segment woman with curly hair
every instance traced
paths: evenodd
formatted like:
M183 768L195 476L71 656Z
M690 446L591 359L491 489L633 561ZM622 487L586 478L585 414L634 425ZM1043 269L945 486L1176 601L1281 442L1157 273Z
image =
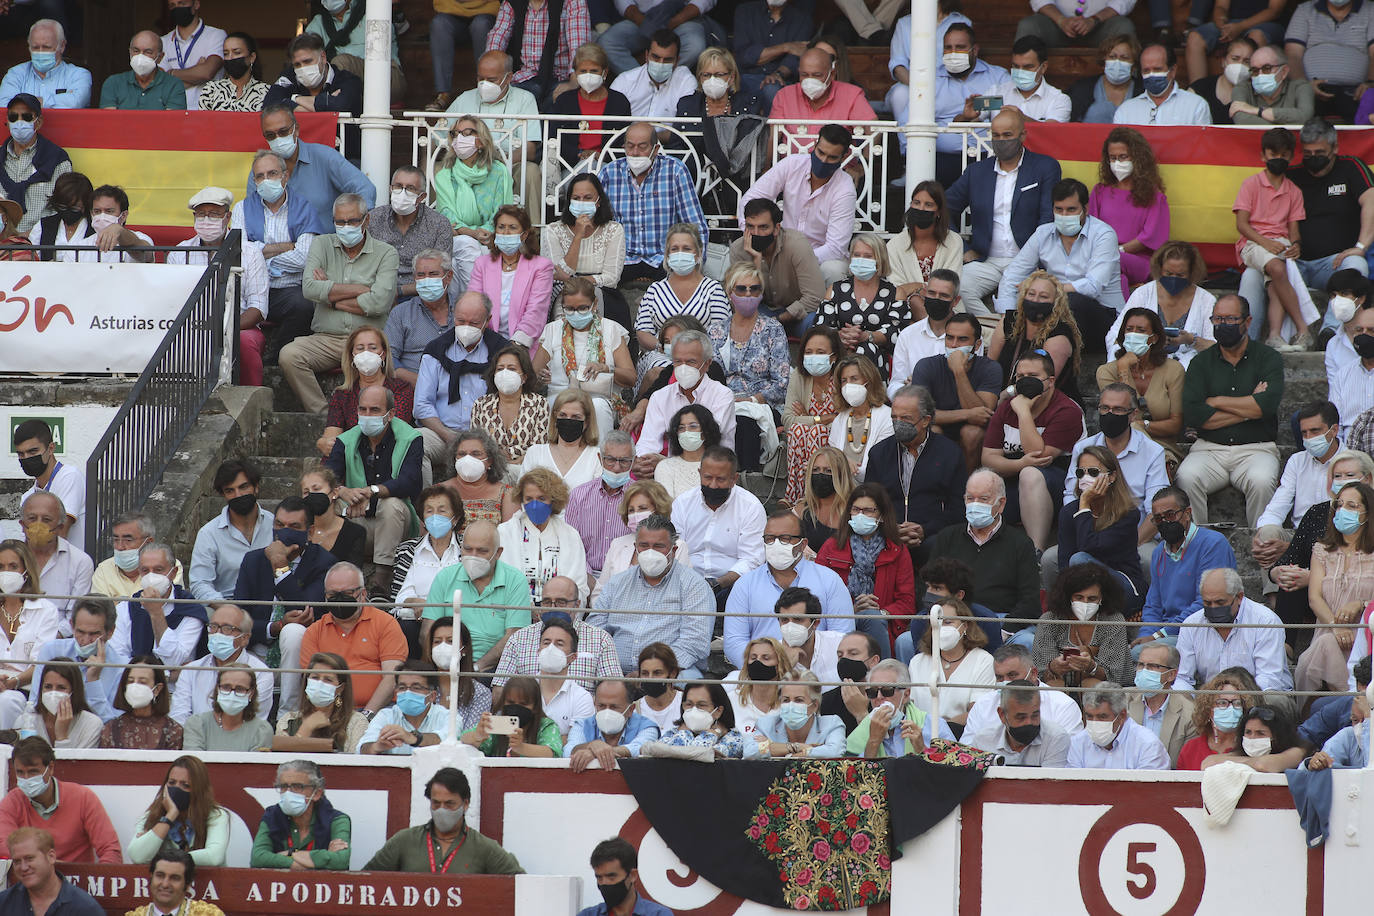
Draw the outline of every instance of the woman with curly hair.
M1123 622L1123 593L1120 581L1113 571L1095 561L1068 566L1057 577L1048 595L1046 612L1035 629L1032 659L1044 682L1057 687L1089 687L1104 681L1126 684L1134 682L1134 665L1130 653L1128 628L1113 622Z
M1250 685L1225 670L1204 683L1194 702L1193 725L1196 736L1184 744L1176 766L1177 770L1200 770L1204 760L1214 755L1231 753L1242 747L1240 726L1251 708L1257 704L1260 696L1249 691Z
M1102 220L1113 228L1120 244L1120 261L1123 298L1129 296L1131 287L1149 280L1151 254L1170 238L1170 212L1165 190L1151 146L1137 130L1129 127L1116 127L1105 138L1099 167L1099 182L1091 193L1088 206L1089 215Z
M541 467L525 472L516 485L515 491L520 508L512 518L498 526L502 550L501 561L521 571L529 582L533 601L541 601L543 584L556 575L571 579L578 586L579 600L584 603L589 593L585 551L581 536L561 515L569 499L569 488L558 474L547 468Z
M1002 325L996 329L988 346L988 356L1001 364L1004 382L1010 382L1014 369L1024 353L1042 350L1053 360L1055 370L1055 387L1081 405L1082 400L1078 385L1080 355L1083 349L1083 338L1069 306L1067 290L1054 275L1044 270L1036 270L1018 286L1016 308L1004 315Z

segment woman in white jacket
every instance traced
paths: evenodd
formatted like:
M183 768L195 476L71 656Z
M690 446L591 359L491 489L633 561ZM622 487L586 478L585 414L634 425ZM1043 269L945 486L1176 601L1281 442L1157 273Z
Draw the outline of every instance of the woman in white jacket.
M577 584L580 601L585 604L589 593L585 551L580 534L560 516L570 496L568 486L552 471L543 467L525 472L516 486L515 495L520 507L512 517L498 526L502 550L500 561L521 571L529 583L533 599L536 603L541 600L543 583L553 576L567 577Z

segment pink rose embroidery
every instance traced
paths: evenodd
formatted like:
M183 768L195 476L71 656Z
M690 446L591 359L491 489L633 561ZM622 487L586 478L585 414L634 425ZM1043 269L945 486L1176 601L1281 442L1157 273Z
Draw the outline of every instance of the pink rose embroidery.
M875 802L871 795L864 793L859 799L859 806L864 809L870 809L874 807Z
M855 853L862 855L870 848L871 840L865 833L860 832L854 834L850 843L851 847Z
M815 843L812 848L812 852L816 859L823 862L828 860L831 855L831 848L829 844L822 840Z

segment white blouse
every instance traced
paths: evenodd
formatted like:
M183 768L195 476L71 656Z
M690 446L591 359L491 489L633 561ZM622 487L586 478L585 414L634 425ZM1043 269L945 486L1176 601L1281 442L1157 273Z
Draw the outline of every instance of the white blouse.
M583 451L566 473L558 467L553 457L551 446L546 443L539 443L532 446L526 451L521 469L522 474L538 467L548 468L563 479L570 491L583 483L600 478L602 471L598 448L594 446L584 446Z
M689 461L681 455L667 457L658 463L654 471L654 479L665 487L671 499L676 499L680 494L701 486L700 471L700 461Z
M1215 295L1200 286L1196 286L1188 313L1183 320L1181 330L1206 340L1214 339L1210 318L1216 301ZM1153 281L1144 284L1136 289L1127 300L1125 307L1113 323L1106 337L1106 349L1109 359L1114 359L1118 348L1117 338L1127 310L1138 307L1150 309L1161 315L1158 299L1158 283ZM1177 351L1170 355L1186 368L1198 351L1193 345L1180 345Z
M13 639L9 637L7 628L0 625L0 658L32 660L38 648L45 643L57 638L62 617L55 603L43 598L25 600L19 614L19 626ZM25 670L30 666L18 664L5 664L1 670L17 673Z
M871 409L868 435L864 445L856 477L862 482L865 474L867 459L873 445L893 435L893 428L890 405L880 405ZM847 408L838 413L832 422L828 444L844 452L845 450L849 419L851 411Z
M940 683L969 684L986 684L988 688L944 687L940 689L940 717L946 719L963 717L976 700L997 684L992 655L979 647L969 650L956 668L946 678L930 653L917 654L910 663L911 681L916 684L929 684L933 675L938 676ZM911 700L926 713L931 713L933 704L929 686L911 688Z
M618 322L602 317L602 354L589 354L587 348L589 335L587 331L573 331L573 344L578 366L574 387L580 388L595 396L609 398L614 392L613 372L600 373L589 379L583 377L584 367L593 362L603 361L609 366L614 366L614 352L627 343L628 333ZM548 386L548 398L551 404L557 394L569 387L570 381L565 370L563 347L564 320L560 318L546 324L537 345L549 356L548 368L550 379Z
M666 734L673 729L681 718L682 691L674 690L673 699L662 711L656 710L649 706L647 697L641 699L636 705L636 712L648 718L658 726L660 735Z
M736 730L749 741L753 741L757 731L756 727L758 720L774 710L765 710L758 707L753 700L742 700L739 695L739 687L731 683L725 688L734 713ZM737 682L741 676L738 668L726 675L722 680L726 682Z

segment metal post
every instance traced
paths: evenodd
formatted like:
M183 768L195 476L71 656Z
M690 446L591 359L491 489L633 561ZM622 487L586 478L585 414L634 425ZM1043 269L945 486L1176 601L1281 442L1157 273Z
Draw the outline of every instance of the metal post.
M458 744L458 703L460 659L462 650L461 627L462 595L460 589L454 589L452 601L453 631L453 649L449 663L450 687L448 700L449 710L449 721L448 734L443 743L453 745Z
M1371 707L1371 712L1366 718L1367 733L1366 738L1367 743L1366 747L1367 757L1366 769L1374 768L1374 682L1366 687L1365 696Z
M935 175L936 136L935 115L935 66L938 58L935 39L938 22L937 0L913 0L911 19L911 47L909 73L909 112L906 126L907 148L906 171L906 194L908 199L916 184Z
M392 5L390 0L366 0L364 85L361 127L361 168L377 189L378 200L387 199L390 177L391 139L390 108L391 84L391 19Z
M942 608L938 603L931 607L929 614L929 631L931 636L933 657L936 663L933 667L929 685L931 696L931 736L932 740L939 735L940 700L939 695L939 685L942 670L940 640L942 621Z

